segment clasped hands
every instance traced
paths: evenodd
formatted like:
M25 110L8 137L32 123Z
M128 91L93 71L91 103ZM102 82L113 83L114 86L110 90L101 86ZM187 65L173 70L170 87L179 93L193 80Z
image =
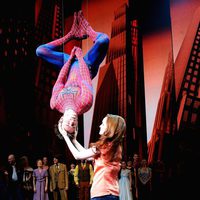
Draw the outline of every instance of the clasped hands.
M76 56L78 59L83 58L83 53L81 49L82 48L80 48L76 46L75 45L71 51L70 57L73 58Z

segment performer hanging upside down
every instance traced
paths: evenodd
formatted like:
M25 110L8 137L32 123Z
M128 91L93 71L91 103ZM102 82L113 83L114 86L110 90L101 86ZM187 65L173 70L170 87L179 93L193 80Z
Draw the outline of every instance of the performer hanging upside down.
M78 116L86 112L91 108L93 100L93 95L92 80L96 75L98 71L99 66L105 57L108 47L109 43L109 39L107 35L103 33L94 31L87 21L84 17L82 11L77 12L79 13L74 12L74 19L72 27L69 33L63 37L55 40L46 44L40 45L36 50L36 54L40 57L49 62L55 65L60 69L61 69L59 75L55 84L53 88L52 95L50 102L51 109L56 109L63 114L62 127L65 130L69 133L73 133L77 130L78 122ZM80 48L76 47L73 48L70 55L55 49L73 39L81 40L90 37L94 44L84 57L82 54L82 50Z

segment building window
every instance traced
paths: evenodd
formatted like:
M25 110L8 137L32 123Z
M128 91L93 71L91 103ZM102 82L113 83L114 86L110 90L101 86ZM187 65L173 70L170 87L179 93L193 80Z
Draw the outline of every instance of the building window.
M192 99L191 98L187 98L186 105L189 106L191 105L192 101Z
M192 68L189 68L188 70L188 74L189 72L191 75L192 71Z
M199 101L195 101L194 104L193 108L194 107L196 109L198 109L200 105L200 102Z
M197 79L196 77L193 77L192 80L193 83L196 83Z
M190 85L190 89L193 93L195 90L195 85L193 84Z
M197 114L196 113L192 113L191 119L191 123L194 124L196 123L197 118Z
M188 118L188 110L185 110L183 116L183 121L186 122Z
M195 50L194 49L192 54L195 55L196 55L197 51Z
M188 75L186 76L186 80L190 80L190 77L192 76Z
M194 45L194 49L198 49L198 45Z
M187 89L189 84L187 83L189 82L185 82L184 87L185 88Z
M196 76L198 75L198 71L196 69L194 72L195 77Z

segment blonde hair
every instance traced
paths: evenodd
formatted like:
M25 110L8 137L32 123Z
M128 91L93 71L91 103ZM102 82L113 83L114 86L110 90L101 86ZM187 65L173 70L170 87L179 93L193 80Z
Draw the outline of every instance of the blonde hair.
M95 143L93 143L89 146L96 146L97 150L100 152L101 149L106 148L107 144L111 144L111 147L107 153L106 157L108 162L117 161L121 161L122 157L122 143L124 135L126 128L126 124L124 119L120 116L119 115L107 114L106 117L107 118L106 122L107 124L107 128L103 135L101 135L100 139ZM100 156L100 153L99 155L96 156Z

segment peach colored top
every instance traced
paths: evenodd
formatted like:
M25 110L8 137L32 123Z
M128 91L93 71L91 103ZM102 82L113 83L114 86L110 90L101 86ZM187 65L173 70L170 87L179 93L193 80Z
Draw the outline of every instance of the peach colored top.
M96 197L98 197L106 195L112 195L119 196L119 190L118 177L118 173L120 169L120 162L110 162L105 164L103 158L100 156L99 158L95 159L94 164L94 172L93 183L91 189L91 198Z

